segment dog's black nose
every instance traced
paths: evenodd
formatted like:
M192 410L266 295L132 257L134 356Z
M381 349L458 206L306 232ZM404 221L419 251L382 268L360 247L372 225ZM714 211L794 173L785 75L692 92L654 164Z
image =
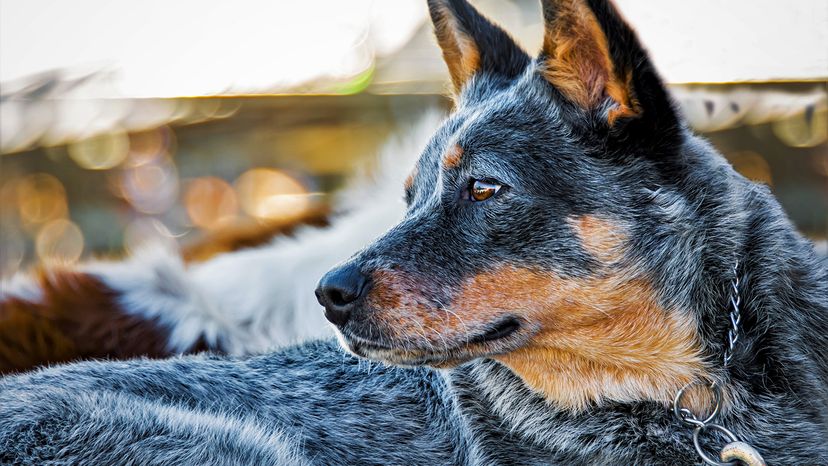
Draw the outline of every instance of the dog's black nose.
M356 265L349 263L333 269L324 275L320 281L315 292L318 301L325 309L325 316L332 323L340 327L346 324L357 301L364 291L367 280Z

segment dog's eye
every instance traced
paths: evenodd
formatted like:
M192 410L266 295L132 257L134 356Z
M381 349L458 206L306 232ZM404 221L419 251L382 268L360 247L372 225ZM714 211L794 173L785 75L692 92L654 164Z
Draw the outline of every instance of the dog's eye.
M487 180L474 179L470 181L469 188L468 187L469 200L476 202L484 201L492 197L498 193L503 186L493 181Z

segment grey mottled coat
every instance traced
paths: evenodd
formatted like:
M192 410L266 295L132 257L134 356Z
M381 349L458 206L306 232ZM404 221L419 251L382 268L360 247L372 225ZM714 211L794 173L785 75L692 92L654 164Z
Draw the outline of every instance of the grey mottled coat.
M584 252L565 219L574 214L596 214L629 226L627 261L652 282L664 309L687 309L698 324L699 351L731 397L721 423L761 450L769 464L828 464L828 272L810 243L796 232L769 191L742 178L711 147L688 132L634 36L602 0L587 1L608 38L616 68L628 70L638 108L636 118L606 126L611 101L589 109L577 108L545 80L538 60L533 60L462 0L432 1L432 13L446 40L463 35L463 46L478 45L480 70L464 85L456 111L427 146L407 194L410 209L401 223L350 262L366 269L379 266L419 272L430 293L420 304L426 306L450 300L458 283L497 262L530 266L576 279L596 274L599 264ZM479 345L468 334L447 354L420 338L371 325L394 310L361 306L348 321L337 315L339 330L352 349L368 341L387 353L427 355L422 364L479 355L452 370L394 368L345 355L333 341L311 343L248 359L195 356L161 361L83 362L0 379L0 462L7 464L562 464L696 464L690 430L673 418L665 404L647 401L597 403L583 412L563 411L529 390L510 370L480 353L494 344L531 331L531 323L514 317L509 333L485 333ZM727 312L730 272L736 260L741 261L742 334L730 368L720 365L729 323ZM486 203L459 202L469 175L504 181L504 194ZM447 146L457 143L465 150L463 165L446 169L440 162ZM544 1L544 14L554 20L557 1Z

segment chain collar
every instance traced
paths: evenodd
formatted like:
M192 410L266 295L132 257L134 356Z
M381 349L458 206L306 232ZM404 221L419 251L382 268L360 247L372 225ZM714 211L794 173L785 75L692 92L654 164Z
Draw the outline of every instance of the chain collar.
M730 295L729 299L731 307L729 315L731 327L728 331L727 347L724 353L723 362L726 369L729 365L734 353L735 346L739 339L739 335L741 320L740 306L741 302L739 266L739 261L736 261L732 272L733 277L730 284Z
M673 415L684 424L694 428L693 437L693 442L695 449L699 456L706 464L716 466L736 466L740 465L755 466L766 466L764 460L757 450L745 443L740 441L736 435L716 422L721 410L722 400L722 389L716 382L711 382L707 385L713 394L715 404L712 412L704 419L700 419L689 409L682 407L682 400L687 390L691 387L702 383L697 381L685 386L677 393L673 403ZM731 324L727 336L727 343L723 357L723 364L725 368L729 367L734 354L735 348L739 340L741 319L740 306L741 302L740 285L739 263L738 260L732 270L733 276L730 283L730 291L729 302L730 306L729 319ZM721 462L710 457L700 445L700 435L707 431L717 431L727 437L730 441L720 452Z

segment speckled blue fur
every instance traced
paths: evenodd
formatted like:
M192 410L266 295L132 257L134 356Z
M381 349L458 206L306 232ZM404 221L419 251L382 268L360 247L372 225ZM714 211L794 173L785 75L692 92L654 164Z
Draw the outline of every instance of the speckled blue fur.
M519 265L579 280L601 272L601 264L584 249L566 219L591 214L627 226L624 260L633 278L646 276L661 307L697 323L698 353L729 394L728 409L719 421L762 452L770 465L828 464L828 277L825 262L796 230L768 189L745 180L708 144L689 131L634 36L604 0L587 0L610 40L612 59L629 70L640 114L611 125L606 116L612 103L586 110L577 108L544 78L538 64L461 0L431 0L432 13L457 16L449 22L490 48L481 56L482 69L464 86L456 110L422 153L414 182L408 188L408 212L402 222L352 259L369 273L371 267L417 273L429 293L419 304L436 308L452 300L463 281L498 264ZM628 401L599 400L582 411L560 409L531 390L508 369L484 355L453 369L399 368L346 355L334 341L320 341L244 359L199 355L160 361L82 362L0 379L0 464L264 464L653 465L697 465L690 429L675 420L665 404L647 399ZM378 313L396 311L362 306L340 328L342 335L359 335L386 350L427 350L433 361L461 360L473 343L468 337L442 353L424 335L400 335L399 328L376 326ZM721 366L729 322L727 310L731 271L737 260L741 263L742 323L739 343L729 368ZM510 188L487 204L457 203L471 176L500 180ZM453 143L463 147L463 165L447 171L440 160ZM552 1L543 11L553 16Z

